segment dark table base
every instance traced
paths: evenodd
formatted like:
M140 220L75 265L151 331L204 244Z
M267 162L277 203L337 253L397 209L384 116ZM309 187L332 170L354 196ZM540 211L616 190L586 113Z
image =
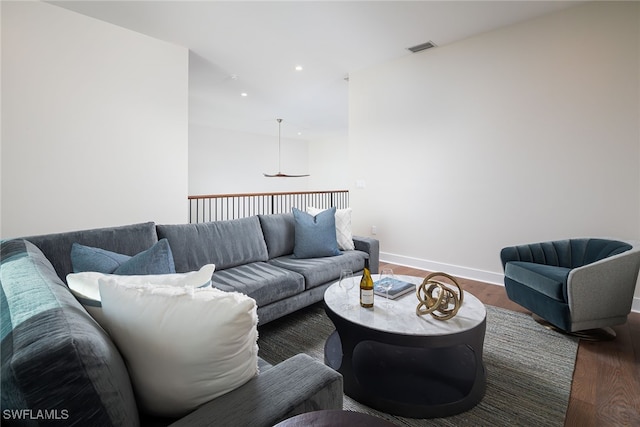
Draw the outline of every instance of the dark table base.
M278 423L275 427L395 427L395 424L389 422L383 419L366 414L355 412L339 410L322 410L301 414Z
M326 311L338 330L330 336L325 345L325 363L343 375L345 393L363 404L390 414L414 418L429 418L450 416L471 409L483 398L486 386L486 375L482 358L482 349L486 324L484 320L477 328L457 334L433 337L421 337L393 334L372 330L347 321L330 310Z

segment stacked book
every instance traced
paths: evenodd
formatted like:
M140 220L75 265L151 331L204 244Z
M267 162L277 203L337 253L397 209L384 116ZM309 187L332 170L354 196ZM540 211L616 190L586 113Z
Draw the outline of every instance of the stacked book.
M395 299L401 296L410 292L415 291L416 284L409 283L395 278L387 277L380 280L374 282L374 293L380 296L387 297L387 292L381 287L381 283L387 282L391 282L391 287L388 292L388 299Z

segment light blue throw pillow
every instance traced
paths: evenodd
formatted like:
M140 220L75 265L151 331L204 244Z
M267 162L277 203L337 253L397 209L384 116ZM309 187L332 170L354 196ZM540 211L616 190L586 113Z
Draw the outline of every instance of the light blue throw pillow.
M172 274L176 272L172 253L167 239L162 239L150 248L133 256L124 255L102 249L82 245L74 243L71 250L71 260L74 273L85 272L98 272L108 274L129 275Z
M315 217L296 208L292 208L295 224L294 248L293 253L295 258L311 258L333 256L342 254L338 248L336 236L335 221L335 217L336 207L318 213Z

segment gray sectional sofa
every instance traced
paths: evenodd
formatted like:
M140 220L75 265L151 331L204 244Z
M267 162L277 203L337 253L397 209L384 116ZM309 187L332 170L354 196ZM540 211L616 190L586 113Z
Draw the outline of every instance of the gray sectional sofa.
M291 214L261 215L236 220L180 225L156 225L158 239L167 238L172 249L177 272L193 271L211 262L217 266L212 280L215 287L228 291L238 291L253 297L258 305L258 314L260 325L322 300L325 289L339 278L341 270L350 269L355 273L363 270L365 257L369 256L372 273L376 273L379 260L378 240L354 236L355 251L342 251L340 256L298 259L293 256L295 223L292 213Z
M217 264L211 283L219 289L245 293L257 301L259 323L263 324L321 300L326 287L338 278L342 269L362 270L365 257L369 257L374 270L378 264L378 243L375 239L353 237L357 249L331 257L300 259L293 257L294 222L291 214L250 217L238 220L195 224L157 225L153 222L116 227L53 234L1 241L0 304L2 348L1 374L2 425L77 425L110 426L163 425L267 426L298 413L320 409L342 409L342 376L303 353L274 366L259 359L260 374L238 388L207 403L181 419L160 419L147 416L139 410L126 366L119 351L109 336L74 297L65 283L66 275L72 272L71 247L76 243L132 256L148 249L165 237L169 241L177 272L193 271L209 263Z

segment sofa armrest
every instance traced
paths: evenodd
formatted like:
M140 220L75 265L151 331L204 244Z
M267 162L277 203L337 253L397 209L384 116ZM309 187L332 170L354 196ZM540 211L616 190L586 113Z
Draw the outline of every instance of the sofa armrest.
M577 324L593 319L613 319L627 316L631 309L633 297L637 283L640 266L640 249L637 245L632 249L627 251L572 270L569 275L567 285L568 302L572 319L572 323Z
M353 236L354 245L356 250L367 252L369 254L370 272L373 274L377 274L379 270L379 241L376 239L360 236Z
M342 375L318 361L305 354L298 354L261 373L241 387L211 401L171 425L175 427L209 426L214 425L223 427L230 426L271 426L282 420L301 413L324 409L342 409L343 399L343 386Z

